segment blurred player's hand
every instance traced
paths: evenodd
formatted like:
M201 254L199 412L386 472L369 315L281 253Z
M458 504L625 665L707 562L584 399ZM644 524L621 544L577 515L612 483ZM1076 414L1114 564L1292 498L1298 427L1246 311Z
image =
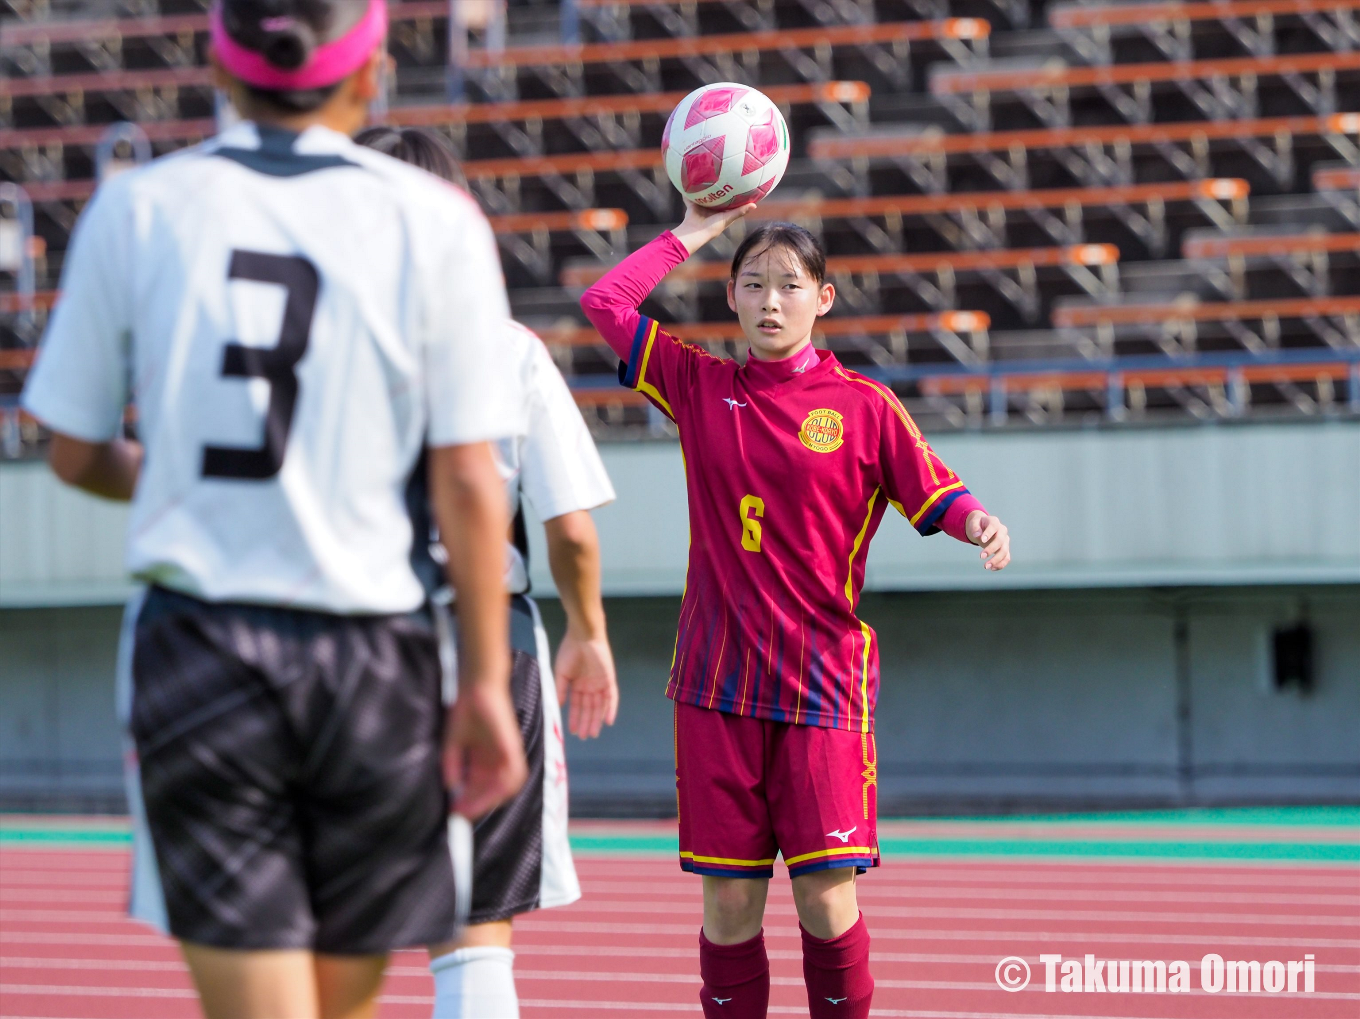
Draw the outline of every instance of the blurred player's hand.
M686 214L681 224L674 228L672 233L686 248L691 255L720 235L730 226L756 208L755 202L720 211L707 210L686 199Z
M456 811L473 821L506 801L520 789L527 777L527 767L516 715L507 688L485 684L461 692L451 709L446 730L443 761L446 782L454 797Z
M582 739L596 738L604 725L614 725L619 699L615 667L608 639L603 636L592 639L577 636L568 631L559 648L554 666L559 704L568 705L568 728L571 733Z
M1009 563L1011 558L1008 528L996 517L985 513L980 510L975 510L969 514L965 524L965 531L970 541L981 547L980 558L984 560L984 568L993 571L1000 571Z

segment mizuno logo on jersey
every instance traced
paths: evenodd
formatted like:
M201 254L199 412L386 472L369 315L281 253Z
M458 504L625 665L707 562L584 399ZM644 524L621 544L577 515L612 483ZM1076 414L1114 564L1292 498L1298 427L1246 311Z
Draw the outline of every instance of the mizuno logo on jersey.
M732 398L723 398L723 402L729 405L729 409L734 410L738 407L746 407L748 404L744 402L739 402Z
M857 825L843 832L836 830L826 833L826 837L837 837L843 844L848 842L849 836L857 830Z

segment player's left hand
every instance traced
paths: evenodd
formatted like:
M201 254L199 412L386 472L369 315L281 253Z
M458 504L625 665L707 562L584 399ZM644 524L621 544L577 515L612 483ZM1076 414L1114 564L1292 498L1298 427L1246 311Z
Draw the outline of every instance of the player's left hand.
M568 632L560 645L554 667L559 704L568 705L568 728L571 733L582 739L596 738L604 725L613 725L616 717L619 697L614 661L607 637L585 638Z
M990 571L999 571L1009 563L1011 558L1008 528L995 516L987 514L979 510L974 510L966 520L965 531L969 540L981 547L980 558L984 560L984 568Z

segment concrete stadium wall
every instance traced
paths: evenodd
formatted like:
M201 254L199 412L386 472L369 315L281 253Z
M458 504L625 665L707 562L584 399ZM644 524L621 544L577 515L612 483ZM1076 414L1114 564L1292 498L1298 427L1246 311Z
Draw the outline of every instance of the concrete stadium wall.
M869 590L977 590L1223 584L1360 582L1360 529L1336 523L1360 520L1360 421L1177 428L946 434L935 443L943 458L1012 529L1017 560L1001 575L989 575L958 544L940 535L923 541L895 514L889 514L871 548L865 584ZM126 596L122 551L125 509L63 488L39 463L0 465L0 607L107 604ZM596 514L603 540L606 591L613 595L670 595L682 591L688 538L686 498L678 443L609 443L602 451L620 498ZM539 528L533 527L535 589L551 591Z
M883 682L877 724L881 794L884 812L992 810L1181 803L1360 801L1360 585L1314 587L876 594L865 597L863 613L881 639ZM120 613L104 606L0 611L0 809L117 809L122 802L112 674ZM622 685L620 722L596 742L567 739L574 809L600 815L673 812L671 708L663 695L679 602L664 597L610 599L608 609ZM1271 629L1306 617L1316 631L1317 685L1308 695L1272 690L1268 641ZM549 630L561 631L558 603L543 600Z
M891 514L872 547L863 615L880 633L884 681L878 724L882 792L885 809L946 810L1184 802L1360 800L1360 423L945 435L938 451L1013 528L1017 561L999 577L984 573L968 550L941 535L924 541ZM0 465L0 808L115 808L122 802L112 680L120 600L130 588L121 573L124 509L62 489L39 464ZM687 535L682 466L671 442L606 446L604 453L621 498L596 514L604 544L610 617L624 691L622 722L596 743L568 742L577 808L614 813L673 810L670 711L663 695L683 577ZM1318 686L1309 696L1270 689L1268 640L1272 628L1306 617L1317 633ZM533 558L536 590L551 592L541 547Z

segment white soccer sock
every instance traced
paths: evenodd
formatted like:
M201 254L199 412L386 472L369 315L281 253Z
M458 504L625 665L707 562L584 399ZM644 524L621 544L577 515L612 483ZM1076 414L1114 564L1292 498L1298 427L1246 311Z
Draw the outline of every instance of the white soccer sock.
M430 968L435 984L435 999L432 1019L519 1019L519 1009L513 971L514 954L510 949L497 947L472 947L458 950L431 960Z

